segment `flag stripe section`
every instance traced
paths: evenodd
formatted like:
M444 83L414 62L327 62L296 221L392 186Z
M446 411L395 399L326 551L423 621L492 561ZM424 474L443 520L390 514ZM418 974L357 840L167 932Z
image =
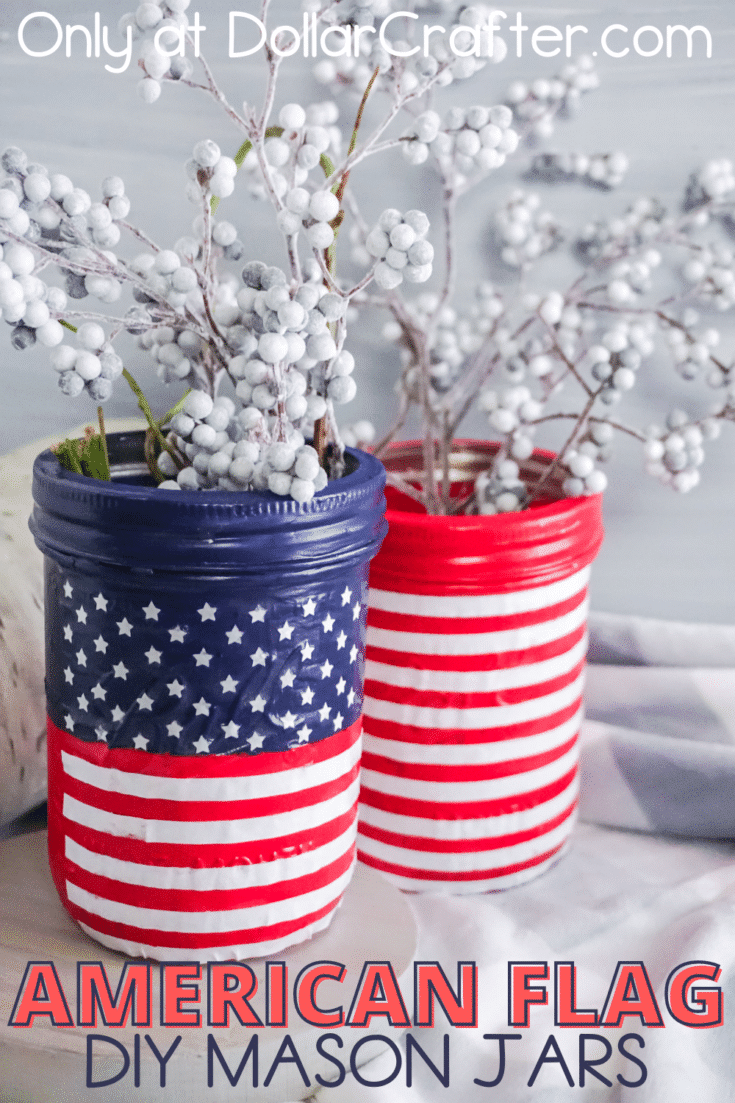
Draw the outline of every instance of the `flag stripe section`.
M302 940L326 926L350 878L356 855L356 823L361 737L359 722L314 745L281 752L190 757L185 777L180 757L171 771L172 756L92 744L49 724L50 769L55 775L55 797L49 811L52 869L71 914L93 937L122 952L166 958L186 953L206 960L269 953Z
M367 635L368 646L417 654L442 655L476 655L486 653L497 653L534 647L554 641L578 628L586 622L587 604L586 599L573 610L551 620L537 622L518 628L506 628L470 633L424 632L398 628L388 629L372 627L368 624Z
M545 681L568 673L584 660L587 648L587 639L584 635L570 649L559 655L536 662L529 662L500 670L460 671L431 670L399 666L370 659L366 663L365 677L372 683L411 689L418 691L435 691L451 693L487 693L534 686Z
M341 893L316 911L300 918L276 922L263 926L212 934L168 932L155 929L147 930L115 920L107 919L85 911L81 906L69 904L70 910L85 931L98 941L127 955L153 957L157 960L181 960L184 951L188 959L213 960L242 959L253 956L266 956L303 941L328 926L332 916L341 899Z
M527 663L540 662L563 654L587 634L585 623L581 623L567 635L535 647L527 647L517 650L457 655L402 652L372 645L369 654L373 661L387 664L396 668L406 666L435 671L492 671L521 666Z
M548 585L499 594L399 593L384 589L369 591L364 710L364 745L357 856L406 890L470 893L520 884L555 862L565 846L577 812L579 736L582 714L589 567Z
M532 611L539 614L538 619L543 619L545 612L558 604L584 591L589 580L590 568L586 567L565 578L543 586L503 593L468 595L407 593L371 588L369 594L369 616L375 610L384 610L396 614L425 616L458 619L463 617L494 616L509 617L515 614Z

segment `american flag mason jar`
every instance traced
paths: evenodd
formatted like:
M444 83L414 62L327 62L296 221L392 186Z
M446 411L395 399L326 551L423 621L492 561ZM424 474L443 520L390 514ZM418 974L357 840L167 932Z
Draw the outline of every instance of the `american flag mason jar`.
M363 726L364 738L358 843L360 859L406 890L460 894L507 888L535 877L556 861L567 847L575 817L578 793L579 734L582 717L589 571L602 539L601 495L565 500L551 479L547 495L522 513L426 516L411 499L388 488L388 535L371 565ZM487 442L457 441L452 456L452 487L459 497L471 490L474 477L489 466L497 447ZM420 462L420 447L409 442L394 446L385 463L408 479ZM523 466L522 473L534 483L554 459L539 450Z
M103 483L64 470L50 451L38 457L34 469L32 532L45 556L50 865L58 892L69 913L93 939L133 957L216 960L268 955L305 939L328 925L352 874L355 850L368 568L384 534L384 468L371 456L348 450L348 473L303 505L268 493L161 491L146 483L141 433L110 436L113 482Z

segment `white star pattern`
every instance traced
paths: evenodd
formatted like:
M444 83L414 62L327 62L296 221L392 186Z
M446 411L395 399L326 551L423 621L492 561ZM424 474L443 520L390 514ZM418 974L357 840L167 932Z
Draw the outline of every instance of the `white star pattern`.
M55 678L66 687L58 701L56 722L78 738L158 753L210 753L282 751L293 745L323 739L354 721L360 700L353 663L364 658L355 621L363 611L359 585L343 576L341 585L295 599L262 593L260 602L249 608L236 591L218 596L217 605L180 591L175 598L151 588L143 600L113 586L105 596L66 582L65 616L58 629L64 657ZM252 731L258 712L260 731ZM166 739L177 741L176 749Z
M286 620L282 626L277 629L279 636L279 640L283 640L285 639L290 640L294 629Z
M67 599L72 598L73 590L68 580L64 583L64 594Z

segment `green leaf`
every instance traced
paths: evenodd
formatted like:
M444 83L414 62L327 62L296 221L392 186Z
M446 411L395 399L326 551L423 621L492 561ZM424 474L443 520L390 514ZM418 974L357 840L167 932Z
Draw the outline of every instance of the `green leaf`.
M101 435L88 429L84 439L72 438L67 438L53 450L62 466L66 469L85 476L102 481L110 481L110 476L105 444Z

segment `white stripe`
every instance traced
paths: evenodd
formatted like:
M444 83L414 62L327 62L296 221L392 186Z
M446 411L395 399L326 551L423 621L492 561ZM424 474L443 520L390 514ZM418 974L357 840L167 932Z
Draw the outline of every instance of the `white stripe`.
M358 836L361 849L365 837L359 828L363 823L398 834L448 841L495 837L522 831L536 827L564 811L579 795L579 774L575 774L571 783L558 795L531 807L504 814L477 819L436 820L396 814L362 803L360 807L358 831Z
M357 822L353 821L347 831L325 845L307 852L256 864L209 868L169 867L146 865L114 858L88 850L69 838L65 838L65 854L67 859L90 873L123 883L159 889L193 891L223 891L244 889L274 884L308 875L325 867L345 854L354 842Z
M538 734L472 744L457 742L445 744L418 744L365 734L364 751L398 762L445 766L466 766L493 764L527 757L544 752L562 745L579 732L583 713L581 707L574 716L560 725Z
M405 848L384 843L368 837L361 837L360 844L361 852L383 861L422 870L458 873L476 871L490 871L530 860L559 845L569 836L574 817L570 814L567 820L546 833L523 842L478 852L466 852L442 853L426 851L414 851L409 846Z
M384 794L431 803L440 802L460 803L478 801L487 801L522 795L543 787L557 781L577 765L579 757L579 741L567 753L549 764L517 774L479 781L461 782L448 782L434 781L429 785L424 781L395 776L363 768L362 783L364 788Z
M346 774L359 761L361 747L359 738L353 746L325 761L265 774L230 777L186 778L164 777L143 773L131 772L95 765L76 755L62 751L63 768L69 776L102 790L130 796L161 800L222 802L262 798L302 791L329 782Z
M406 632L377 628L369 625L367 629L367 646L407 653L439 655L465 655L492 654L522 650L558 640L572 632L586 621L588 601L586 598L580 605L570 612L553 620L519 628L488 632L457 634Z
M582 695L584 672L569 685L546 696L516 703L493 706L463 708L459 707L443 708L424 707L381 700L365 696L363 710L366 717L427 729L458 729L465 730L489 728L537 719L549 716L576 701Z
M317 921L279 938L229 946L217 945L201 947L169 947L121 939L98 930L86 923L80 921L79 926L96 941L109 948L125 954L129 958L143 957L161 961L199 961L203 962L214 961L245 960L250 958L270 956L310 939L314 934L327 928L340 904L341 899L328 914Z
M451 880L415 879L409 876L401 876L381 870L382 876L401 889L415 893L430 892L450 893L454 895L468 895L508 889L525 883L539 876L554 865L564 854L569 844L565 843L558 852L545 861L523 870L492 878L467 881Z
M388 685L409 688L419 691L432 691L456 693L493 692L508 689L534 686L569 672L585 657L588 643L586 636L561 655L538 662L485 671L450 671L394 666L367 658L364 678Z
M67 880L66 887L68 898L71 903L100 918L149 930L156 930L162 932L220 934L271 925L303 917L324 906L345 890L353 872L349 870L324 887L291 899L257 906L210 912L171 911L126 904L95 895Z
M510 593L458 596L414 594L373 589L369 589L369 608L400 614L434 617L471 618L511 615L543 609L572 597L586 586L589 578L590 568L586 567L569 577L550 584Z
M229 819L226 805L221 810L223 820L207 821L174 821L145 819L108 812L83 803L67 794L64 798L63 815L72 821L106 834L153 843L178 843L191 846L202 845L223 845L284 836L326 823L350 810L358 797L359 777L343 792L328 800L293 811L245 819Z

